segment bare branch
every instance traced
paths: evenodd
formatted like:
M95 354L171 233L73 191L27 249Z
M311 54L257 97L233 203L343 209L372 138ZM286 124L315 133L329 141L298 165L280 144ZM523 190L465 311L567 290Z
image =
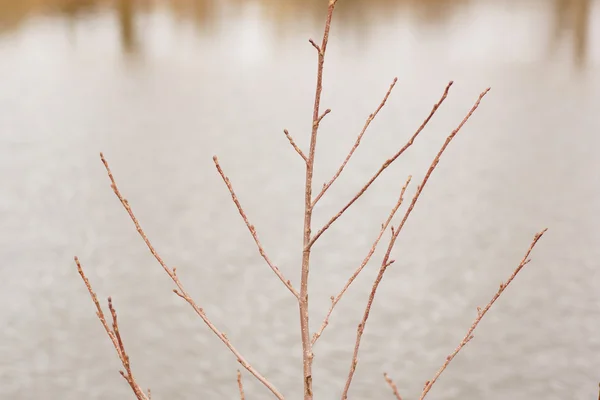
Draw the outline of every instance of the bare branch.
M389 159L384 162L380 168L375 174L345 206L323 226L313 238L309 242L308 247L310 248L329 227L357 200L361 197L382 172L386 169L401 155L412 145L414 141L431 119L448 95L449 90L453 83L451 80L447 85L441 98L433 107L429 115L405 145Z
M402 400L401 395L400 395L397 387L393 380L389 377L387 373L385 373L383 374L386 381L392 390L397 400Z
M237 370L237 378L238 386L240 394L240 398L241 400L245 400L244 390L243 387L242 380L242 376L240 370Z
M321 51L320 47L316 44L312 38L310 39L309 40L309 41L314 48L315 48L320 55Z
M301 156L305 163L307 162L307 159L305 155L302 150L298 147L293 139L289 133L287 129L284 129L284 133L286 136L288 140L297 153Z
M305 202L303 234L303 246L301 270L301 280L299 302L300 326L302 347L304 400L313 400L312 381L312 363L313 357L309 323L309 310L308 285L310 266L310 246L312 227L312 191L315 155L319 125L320 121L328 112L320 114L320 105L323 86L322 85L325 56L328 42L331 23L336 2L330 0L324 30L321 46L314 46L319 49L318 58L317 75L309 150L306 166L305 185Z
M383 99L377 108L374 113L370 114L365 123L362 130L359 134L354 144L346 158L332 178L325 184L320 192L317 196L313 201L312 206L314 207L324 194L340 175L354 153L360 144L361 141L370 124L375 118L381 109L382 109L390 95L394 87L397 82L397 78L394 79Z
M283 395L264 377L253 367L246 360L237 349L233 346L229 340L207 317L203 309L199 307L186 291L179 279L172 269L168 267L152 245L147 236L141 227L130 206L128 201L123 197L118 188L108 164L101 152L100 156L111 182L111 186L115 194L129 215L136 228L137 231L154 257L176 285L179 291L178 295L184 299L193 309L209 328L225 345L236 357L239 363L253 375L279 399L284 399Z
M277 266L274 265L267 255L259 239L255 228L249 221L234 191L231 183L228 177L224 173L219 163L218 158L214 155L213 160L218 171L227 187L236 206L239 212L250 232L258 248L260 254L277 276L296 298L300 297L298 293L293 287L290 281L285 278Z
M331 112L331 109L326 109L319 117L315 123L319 126L323 118Z
M499 289L486 306L482 309L478 308L477 316L461 342L451 355L447 356L441 368L437 371L435 375L425 386L419 400L423 400L431 389L439 377L458 353L473 337L473 333L483 317L521 270L525 265L529 263L529 256L539 240L547 230L546 228L535 235L534 238L519 265L511 275L506 283L501 283Z
M398 209L402 204L405 191L412 178L410 175L402 189L400 195L395 205L391 211L386 221L382 225L378 236L369 251L367 255L361 264L349 279L338 295L334 297L332 295L332 303L328 312L320 328L313 336L312 341L313 345L319 338L329 323L329 319L335 307L349 287L364 268L371 258L377 248L378 244Z
M126 351L120 332L117 320L117 315L116 311L113 306L111 297L108 297L108 304L109 310L111 314L112 320L112 330L117 340L122 358L122 362L125 368L126 372L120 371L120 373L126 380L130 385L138 398L145 399L145 394L139 386L135 381L133 377L130 364L129 357Z
M109 326L96 295L92 288L88 279L85 275L82 268L78 257L74 257L78 272L80 275L96 307L97 312L97 316L103 326L113 345L119 357L126 372L120 371L120 373L130 386L135 395L138 400L149 400L135 380L132 373L128 355L127 354L119 331L116 311L113 307L111 297L108 298L108 304L112 319L112 330Z
M117 340L118 345L123 358L123 364L128 374L132 373L131 372L129 358L126 354L124 349L125 349L123 341L118 327L117 316L116 311L113 306L111 297L108 297L108 305L109 309L112 319L112 330Z
M392 228L392 236L378 274L374 283L361 321L358 326L354 352L351 366L349 374L342 396L342 400L346 400L348 391L354 375L358 361L358 352L360 347L360 343L364 330L376 292L385 272L390 264L390 255L399 234L402 230L416 203L422 191L439 162L442 155L450 143L478 107L482 99L490 89L489 88L480 94L476 102L458 126L447 138L431 164L423 180L419 186L400 224L397 229Z

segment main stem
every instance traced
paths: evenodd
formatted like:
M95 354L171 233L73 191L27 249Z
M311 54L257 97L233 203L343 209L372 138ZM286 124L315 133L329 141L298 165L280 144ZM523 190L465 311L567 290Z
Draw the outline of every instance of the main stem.
M304 231L301 280L299 303L300 319L303 356L304 400L313 400L312 383L312 347L310 339L308 304L308 282L310 262L310 249L309 245L311 237L312 201L312 185L313 163L314 158L310 157L308 164L307 162L306 175L305 206ZM313 148L311 143L311 149Z
M305 210L303 244L301 279L299 302L300 319L303 354L304 400L313 400L312 379L312 363L313 357L311 340L309 328L308 293L308 282L310 266L311 243L312 201L312 185L317 135L320 121L322 117L320 114L320 103L322 90L323 70L325 54L330 28L331 21L336 0L330 0L329 3L327 17L321 46L317 48L318 52L318 61L317 80L312 122L312 126L309 152L306 164L305 193Z

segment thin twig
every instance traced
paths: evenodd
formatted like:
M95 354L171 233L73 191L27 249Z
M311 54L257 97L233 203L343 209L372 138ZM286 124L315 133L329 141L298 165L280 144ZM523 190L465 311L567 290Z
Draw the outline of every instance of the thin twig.
M331 112L331 109L326 109L319 117L315 122L317 126L319 126L324 117L327 115Z
M111 186L115 194L129 215L136 228L137 231L154 257L173 281L177 287L174 292L184 299L193 309L209 328L225 345L236 357L237 361L247 370L253 375L279 399L284 399L283 395L264 377L253 367L246 360L236 348L231 343L224 333L221 332L207 317L203 309L199 307L186 291L176 274L176 270L169 268L157 252L141 227L130 206L128 201L123 197L118 188L108 164L101 152L100 156L111 182Z
M125 347L119 330L117 319L117 315L116 311L113 306L111 297L108 297L108 306L112 319L112 330L117 340L118 346L121 351L123 364L125 368L127 375L131 376L131 369L130 365L129 358L125 351Z
M218 171L227 187L234 202L239 212L250 232L258 248L260 254L277 276L297 299L299 296L298 292L295 290L290 281L285 278L277 266L269 259L258 237L255 227L249 221L234 191L231 183L228 177L224 173L219 163L218 158L214 155L213 160Z
M312 38L310 39L309 40L309 41L314 48L315 48L320 55L321 52L321 48L320 50L319 44L318 46Z
M377 108L374 113L370 114L365 123L362 130L359 134L353 146L349 152L347 156L339 168L332 178L325 184L320 192L313 201L312 206L314 207L324 194L340 175L354 153L360 144L363 137L372 121L374 120L379 112L384 106L392 91L397 82L397 76L391 84L383 99Z
M380 168L375 174L360 190L341 210L326 223L308 243L309 249L329 227L357 200L361 197L382 172L387 168L411 146L417 137L426 126L448 95L449 90L453 83L451 80L446 87L441 98L439 100L433 107L430 113L406 144L396 153L390 158L384 162Z
M243 387L242 380L242 376L240 370L237 370L237 378L238 386L240 394L240 398L241 400L245 400L244 390Z
M402 189L400 195L395 205L391 211L386 221L382 224L380 232L365 258L346 283L342 290L338 294L337 296L331 298L332 303L326 316L320 328L313 336L312 340L313 346L322 334L324 329L328 326L329 319L335 307L349 287L368 263L375 251L382 237L397 211L402 204L405 191L412 178L410 175Z
M383 374L386 381L392 390L397 400L402 400L402 399L396 384L394 382L388 375L389 374L385 373Z
M301 156L305 163L307 162L307 159L304 153L303 152L297 145L289 133L287 129L284 129L284 133L286 136L288 140L297 153Z
M310 266L310 246L312 223L312 191L315 155L319 125L320 121L328 112L320 114L320 107L325 56L333 14L336 1L330 0L321 45L317 46L319 50L318 55L317 75L309 150L306 166L305 185L305 203L303 233L303 245L301 271L301 281L299 303L300 324L302 348L304 400L313 400L312 379L312 363L313 357L309 323L309 310L308 285Z
M455 350L448 356L446 358L443 364L432 379L428 381L424 388L419 400L423 400L439 377L458 353L469 341L473 339L473 333L483 317L521 270L524 266L530 262L529 257L533 249L539 240L547 230L546 228L535 235L534 238L519 265L505 283L501 283L499 289L486 306L482 310L478 307L477 312L477 316L461 342Z
M399 226L395 230L392 226L392 236L378 274L374 283L361 321L358 326L354 351L350 370L342 396L342 400L346 400L348 391L354 375L358 361L358 354L361 340L364 330L377 289L387 268L394 261L389 259L392 250L399 234L403 228L427 182L438 164L441 157L447 147L456 135L472 115L478 107L482 99L490 89L489 88L480 94L478 99L458 126L447 138L431 164L423 180L419 186Z
M129 359L119 331L116 311L113 307L111 297L108 298L108 304L112 319L112 330L108 323L95 293L92 289L90 282L84 273L79 260L78 257L74 257L78 272L80 275L97 309L97 316L103 326L113 345L119 357L126 372L120 371L120 373L130 386L135 395L138 400L148 400L151 398L146 396L135 380L132 373Z

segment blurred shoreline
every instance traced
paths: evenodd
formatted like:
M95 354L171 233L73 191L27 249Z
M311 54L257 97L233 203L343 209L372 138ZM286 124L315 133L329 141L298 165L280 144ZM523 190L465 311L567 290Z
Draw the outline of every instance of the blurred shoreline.
M136 52L136 43L141 37L136 22L138 17L160 9L167 10L178 19L192 23L203 30L209 29L225 10L230 13L241 13L248 7L258 8L260 15L280 28L299 19L320 28L326 7L324 0L258 0L254 1L240 0L166 0L144 1L122 0L0 0L0 36L20 29L30 18L39 16L58 17L67 20L75 20L86 15L104 12L113 13L118 21L122 48L127 52ZM367 32L373 25L373 21L381 21L382 17L390 19L408 15L422 26L442 25L453 20L459 12L469 7L487 2L484 0L372 0L368 1L354 0L343 0L336 13L337 23L342 29L353 29ZM533 4L547 8L550 29L548 33L551 49L557 49L564 39L572 42L572 56L576 64L583 64L587 59L593 0L559 0L543 1L533 0L520 2L504 1L503 6L517 7Z

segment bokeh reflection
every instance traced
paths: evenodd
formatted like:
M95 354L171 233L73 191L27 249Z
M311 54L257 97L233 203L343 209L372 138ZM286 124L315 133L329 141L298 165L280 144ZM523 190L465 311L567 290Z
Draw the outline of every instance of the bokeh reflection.
M143 38L137 20L140 16L159 9L166 10L179 20L193 23L201 34L213 35L217 20L226 15L236 14L247 5L258 6L262 17L277 27L278 32L284 31L283 27L298 20L319 26L323 18L325 10L324 0L258 0L251 2L244 0L179 0L175 1L95 0L0 0L0 34L16 30L31 17L42 15L60 17L70 20L76 20L91 13L108 12L114 14L118 22L122 51L129 54L141 51ZM442 26L453 20L458 12L486 2L481 0L344 0L336 13L337 23L341 28L354 30L361 34L368 34L370 28L397 18L408 17L422 26ZM520 4L534 4L542 14L549 16L548 40L553 53L567 40L570 47L570 57L576 65L583 66L588 56L590 22L593 0L564 0L542 1L533 0L521 3L508 2L514 13L520 13Z

